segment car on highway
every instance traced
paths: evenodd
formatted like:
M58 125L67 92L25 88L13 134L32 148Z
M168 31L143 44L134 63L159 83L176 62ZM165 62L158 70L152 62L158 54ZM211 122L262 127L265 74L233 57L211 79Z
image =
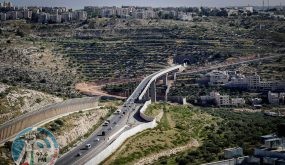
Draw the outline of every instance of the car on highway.
M91 144L87 144L85 145L86 149L90 149L91 148Z
M98 138L96 138L95 141L100 141L100 139Z
M114 113L116 114L120 114L121 112L121 110L118 110Z
M78 152L76 156L80 157L82 154L81 152Z
M103 126L108 126L109 124L109 122L105 121L103 124Z

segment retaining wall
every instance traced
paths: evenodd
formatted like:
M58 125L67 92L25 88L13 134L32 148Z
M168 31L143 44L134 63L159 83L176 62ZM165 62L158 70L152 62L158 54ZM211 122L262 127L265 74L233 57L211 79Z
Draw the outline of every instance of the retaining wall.
M99 97L87 97L85 98L80 98L67 100L63 102L55 104L50 105L42 108L36 111L22 115L18 117L3 124L0 128L0 144L5 142L17 134L17 133L26 128L54 117L60 115L81 110L93 108L98 106Z
M153 121L155 118L150 116L145 115L144 113L149 105L151 104L151 100L147 101L146 101L142 108L140 110L140 117L149 122Z

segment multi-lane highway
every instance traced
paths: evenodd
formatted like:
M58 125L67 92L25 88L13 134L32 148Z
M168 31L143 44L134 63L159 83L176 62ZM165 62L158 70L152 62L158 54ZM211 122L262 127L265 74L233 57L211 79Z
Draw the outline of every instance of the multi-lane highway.
M112 115L108 118L109 124L106 126L101 126L86 140L80 145L61 157L56 163L56 165L71 164L83 164L99 153L115 140L116 137L126 130L130 129L131 127L139 124L143 121L137 113L142 105L143 104L135 103L139 95L143 90L150 80L155 74L146 77L137 87L132 94L126 101L120 110L120 113L116 113ZM86 148L87 143L91 145L91 148ZM105 135L103 137L102 132L105 132Z

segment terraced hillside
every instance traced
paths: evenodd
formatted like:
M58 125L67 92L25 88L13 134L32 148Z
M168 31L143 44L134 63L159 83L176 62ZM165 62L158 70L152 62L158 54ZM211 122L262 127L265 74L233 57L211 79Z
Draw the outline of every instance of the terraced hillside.
M98 19L92 20L81 28L76 29L73 37L62 38L55 41L61 48L56 51L70 58L70 66L76 67L79 74L83 76L85 81L114 81L120 79L127 79L140 77L144 75L152 73L175 62L180 63L187 62L193 64L198 64L210 62L213 63L218 63L227 59L235 58L239 58L243 56L259 55L263 56L267 53L278 53L280 46L274 42L271 38L264 38L263 40L268 42L268 44L264 44L261 37L253 35L258 24L252 24L252 28L245 27L239 22L235 24L234 20L212 18L199 22L187 22L163 20L152 20L148 21L112 19ZM279 49L272 49L275 47Z
M115 82L138 79L174 63L181 63L186 62L191 63L195 67L200 64L219 63L225 60L235 59L244 56L265 56L271 53L284 53L284 22L273 20L256 20L249 18L236 19L226 18L209 17L209 18L194 22L187 22L172 20L157 20L107 19L98 18L89 20L81 24L61 24L51 25L31 24L19 21L0 23L1 33L0 40L1 44L0 49L0 81L14 85L19 85L63 96L74 97L78 96L74 89L74 85L79 82L94 82L101 85L107 82Z
M113 79L124 79L135 78L152 73L168 65L168 60L172 57L173 51L173 46L175 45L175 41L165 37L169 36L169 30L165 29L158 29L156 30L150 28L146 29L133 29L125 31L126 30L118 30L116 35L111 38L101 40L87 39L89 40L76 39L71 41L67 40L60 42L64 51L63 53L70 57L73 64L79 66L78 72L84 76L86 80L91 81Z

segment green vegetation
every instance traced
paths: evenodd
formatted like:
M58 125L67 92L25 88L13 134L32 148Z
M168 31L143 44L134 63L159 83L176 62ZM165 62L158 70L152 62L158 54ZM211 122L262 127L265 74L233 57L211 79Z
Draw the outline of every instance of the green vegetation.
M8 87L2 92L0 92L0 125L9 120L22 114L23 114L21 111L21 106L23 106L23 97L19 97L12 102L12 104L10 100L9 100L7 96L12 93L16 93L20 91L15 87Z
M247 68L247 70L252 70L257 72L263 79L270 80L284 80L285 78L285 58L283 55L282 57L268 61L258 64L250 64Z
M155 164L189 164L193 165L220 160L223 159L223 149L230 147L234 147L241 146L244 150L244 154L247 155L252 154L254 147L260 146L260 136L276 132L278 124L285 122L284 118L275 117L271 117L265 116L261 113L234 112L229 109L201 109L201 113L206 113L213 116L224 119L215 125L211 124L205 128L205 134L202 145L196 150L190 150L176 156L173 156L169 158L163 158Z
M153 103L155 104L151 104L150 107L149 105L145 112L145 115L153 117L156 117L162 110L166 109L167 104L166 106L166 104L158 103Z
M164 114L161 120L156 128L142 132L128 139L122 147L110 158L104 164L133 164L137 160L145 156L160 152L164 150L181 146L187 145L195 139L200 141L205 135L205 127L217 124L215 123L221 119L215 118L205 113L202 113L194 108L192 108L185 106L175 106L163 104L158 105L154 105L154 107L163 107Z

